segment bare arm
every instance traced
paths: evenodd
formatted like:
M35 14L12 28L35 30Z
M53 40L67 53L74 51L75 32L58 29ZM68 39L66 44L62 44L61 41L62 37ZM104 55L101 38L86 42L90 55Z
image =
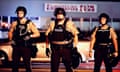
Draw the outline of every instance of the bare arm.
M30 35L31 38L35 38L40 36L40 32L39 31L36 27L34 23L30 22L30 30L32 31L32 35Z
M96 28L93 32L91 36L90 45L90 50L91 52L93 48L96 40L95 34L96 36L96 32L98 28Z
M51 22L49 25L49 26L46 32L45 31L46 41L46 48L49 48L49 43L48 34L53 30L54 26L54 22Z
M13 34L13 32L16 26L17 22L15 21L16 22L12 22L12 23L9 30L8 35L9 40L12 40Z
M78 33L79 33L76 28L75 26L75 30L73 36L74 34L74 40L73 38L74 42L75 43L73 43L75 48L76 46L77 48L78 40Z
M73 46L76 47L77 47L78 41L78 35L79 31L77 29L75 25L72 21L69 20L67 23L67 29L68 31L72 32L73 36L74 36L73 39ZM69 30L69 29L70 29L71 30Z
M117 35L113 28L111 28L110 31L111 36L115 50L115 52L118 52L118 44L117 39Z
M89 55L91 58L92 56L92 52L96 39L95 34L96 36L97 27L93 32L91 36L90 44Z
M92 51L96 40L95 38L95 34L94 32L91 36L90 45L90 51L89 49L90 53Z

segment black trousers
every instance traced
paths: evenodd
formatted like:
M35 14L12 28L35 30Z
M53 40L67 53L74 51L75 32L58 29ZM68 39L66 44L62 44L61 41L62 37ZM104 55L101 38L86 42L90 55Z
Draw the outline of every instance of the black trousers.
M94 58L95 58L94 71L95 72L100 72L100 68L102 63L102 61L104 61L106 72L112 72L112 67L109 62L108 53L108 47L106 46L97 46L97 48L95 48Z
M59 45L51 45L52 54L51 57L51 72L58 72L60 61L62 57L62 59L66 69L66 72L73 72L71 66L71 58L72 54L71 56L72 47L70 48L69 48L65 46Z
M20 62L21 56L22 58L24 63L25 69L26 67L26 72L32 72L31 68L31 64L30 60L31 56L31 49L26 47L14 46L13 47L13 51L12 55L13 63L12 72L18 72L18 70Z

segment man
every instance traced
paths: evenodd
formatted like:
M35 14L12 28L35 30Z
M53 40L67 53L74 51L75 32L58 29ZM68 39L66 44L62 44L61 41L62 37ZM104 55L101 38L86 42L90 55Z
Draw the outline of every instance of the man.
M21 56L23 59L23 61L25 65L26 71L27 72L32 72L31 67L30 63L31 64L30 60L31 56L31 49L29 48L32 44L32 43L28 41L32 38L39 37L40 35L39 31L37 29L33 23L34 22L32 22L29 20L25 18L25 17L27 13L27 11L25 7L21 6L19 6L19 8L18 6L16 10L17 16L17 20L12 22L8 35L10 41L12 41L13 53L12 51L13 66L12 72L18 72L18 66L20 62Z
M90 47L90 49L89 54L91 58L92 54L92 49L94 48L95 51L94 56L95 60L93 61L95 61L94 68L94 72L100 72L100 68L102 63L102 61L104 61L106 70L106 72L112 72L112 67L110 63L108 62L110 62L109 59L108 54L111 47L110 47L112 44L113 43L114 48L114 52L113 54L116 58L118 55L118 49L117 36L113 28L108 25L109 16L105 13L101 13L103 14L100 14L99 18L99 22L101 25L97 27L96 27L91 36Z
M78 32L73 22L68 19L64 16L66 16L66 13L63 8L56 8L54 12L54 17L55 15L56 19L50 23L48 30L46 32L46 54L49 58L50 51L49 48L48 37L49 39L50 45L52 53L51 56L51 72L58 72L59 64L62 57L62 60L65 66L66 70L66 72L73 72L71 67L71 63L72 49L72 47L74 51L78 51L77 50L76 46L77 48L78 38Z

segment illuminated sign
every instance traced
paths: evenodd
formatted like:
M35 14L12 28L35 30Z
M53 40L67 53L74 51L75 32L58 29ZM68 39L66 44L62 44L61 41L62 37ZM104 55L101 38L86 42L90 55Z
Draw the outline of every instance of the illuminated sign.
M64 8L66 12L75 12L88 13L96 13L97 11L97 5L95 4L65 4L51 3L45 3L45 4L44 8L46 12L53 12L55 8L59 7Z

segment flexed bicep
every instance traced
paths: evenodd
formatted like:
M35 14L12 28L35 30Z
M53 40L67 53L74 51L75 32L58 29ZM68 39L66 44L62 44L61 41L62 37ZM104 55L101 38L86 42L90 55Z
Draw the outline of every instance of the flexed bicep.
M33 34L32 35L33 39L35 37L39 37L40 35L39 31L35 25L34 23L30 22L30 26L31 24L30 28Z

